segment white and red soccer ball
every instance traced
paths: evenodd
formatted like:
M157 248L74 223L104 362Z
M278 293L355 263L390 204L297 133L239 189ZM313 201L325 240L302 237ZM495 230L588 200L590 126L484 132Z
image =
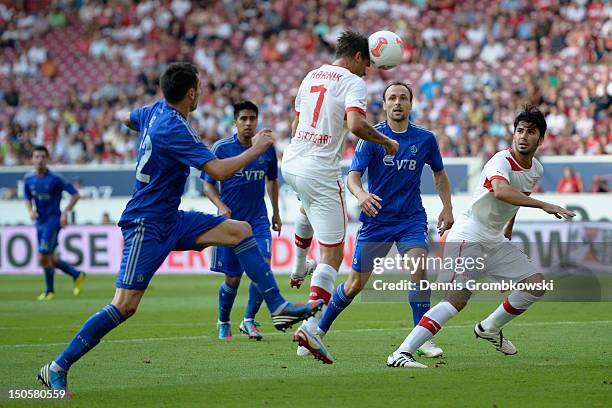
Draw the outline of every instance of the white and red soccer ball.
M396 34L390 31L378 31L369 36L369 43L370 61L372 66L378 69L390 69L395 67L400 64L403 56L403 46L401 38Z

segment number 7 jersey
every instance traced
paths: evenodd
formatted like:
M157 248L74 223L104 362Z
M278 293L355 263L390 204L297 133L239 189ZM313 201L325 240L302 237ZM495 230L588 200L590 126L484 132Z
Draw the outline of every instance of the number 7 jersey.
M367 92L364 80L343 67L325 64L319 68L309 72L302 82L295 99L295 110L300 119L295 134L283 152L282 171L294 175L313 178L329 178L336 179L341 176L340 162L344 139L348 132L346 125L346 112L357 111L365 116Z

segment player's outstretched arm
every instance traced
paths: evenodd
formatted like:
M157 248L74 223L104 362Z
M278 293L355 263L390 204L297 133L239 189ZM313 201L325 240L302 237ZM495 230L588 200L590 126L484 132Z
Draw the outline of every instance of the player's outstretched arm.
M399 148L399 143L379 132L370 125L362 114L356 111L349 111L347 114L347 126L349 130L358 137L364 140L383 145L386 154L394 156Z
M575 217L575 213L562 207L532 198L515 189L506 181L497 178L490 181L494 192L495 198L513 205L525 207L539 208L546 212L555 216L560 219L564 218L567 219Z
M139 131L135 127L131 122L130 117L131 112L127 112L120 118L121 123L130 129L134 131Z
M364 213L371 217L375 217L378 213L378 210L382 207L380 203L383 200L378 196L364 190L361 180L362 172L352 170L348 173L347 180L349 190L358 200L359 206Z
M221 199L217 188L215 184L210 183L204 180L204 191L206 195L211 201L218 209L218 215L223 216L227 218L231 218L231 210Z
M437 227L440 237L445 231L450 229L454 223L453 211L451 200L451 185L447 174L444 169L433 173L433 176L436 189L443 205L443 208L439 215Z
M222 159L216 159L208 161L201 169L214 179L218 181L223 181L227 179L243 168L254 160L274 143L274 138L270 129L263 129L257 133L253 139L253 145L248 149L239 155Z

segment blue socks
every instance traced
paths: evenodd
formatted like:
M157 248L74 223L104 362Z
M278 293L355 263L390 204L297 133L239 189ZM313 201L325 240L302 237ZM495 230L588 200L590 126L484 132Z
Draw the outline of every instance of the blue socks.
M263 301L263 297L259 291L258 286L251 281L249 288L249 296L244 318L247 319L254 319L256 314L257 314Z
M115 305L109 304L89 318L63 352L55 359L55 363L65 370L69 369L71 365L97 345L105 335L124 321L126 321Z
M280 293L278 286L268 264L262 255L254 238L252 236L245 239L233 248L235 254L242 268L250 279L257 285L269 309L272 314L278 313L282 307L287 303Z
M54 268L43 268L44 272L46 287L46 293L54 292Z
M431 290L409 290L409 302L412 310L413 322L415 328L421 319L430 308L430 304Z
M319 329L326 333L334 321L345 308L349 306L353 299L348 297L345 292L344 287L344 281L335 289L323 317L322 318L319 323Z
M238 288L231 285L225 280L220 287L219 290L218 306L219 314L218 320L221 322L230 322L230 314L237 294Z
M55 267L60 269L61 270L65 273L69 275L74 279L76 279L80 274L81 273L77 270L71 265L64 261L58 258L57 262L55 263Z

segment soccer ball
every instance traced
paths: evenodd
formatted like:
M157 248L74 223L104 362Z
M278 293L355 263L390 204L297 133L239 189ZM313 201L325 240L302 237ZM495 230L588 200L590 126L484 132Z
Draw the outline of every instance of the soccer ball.
M379 69L390 69L395 67L400 64L403 54L402 40L398 35L390 31L379 31L369 36L369 48L371 65Z

